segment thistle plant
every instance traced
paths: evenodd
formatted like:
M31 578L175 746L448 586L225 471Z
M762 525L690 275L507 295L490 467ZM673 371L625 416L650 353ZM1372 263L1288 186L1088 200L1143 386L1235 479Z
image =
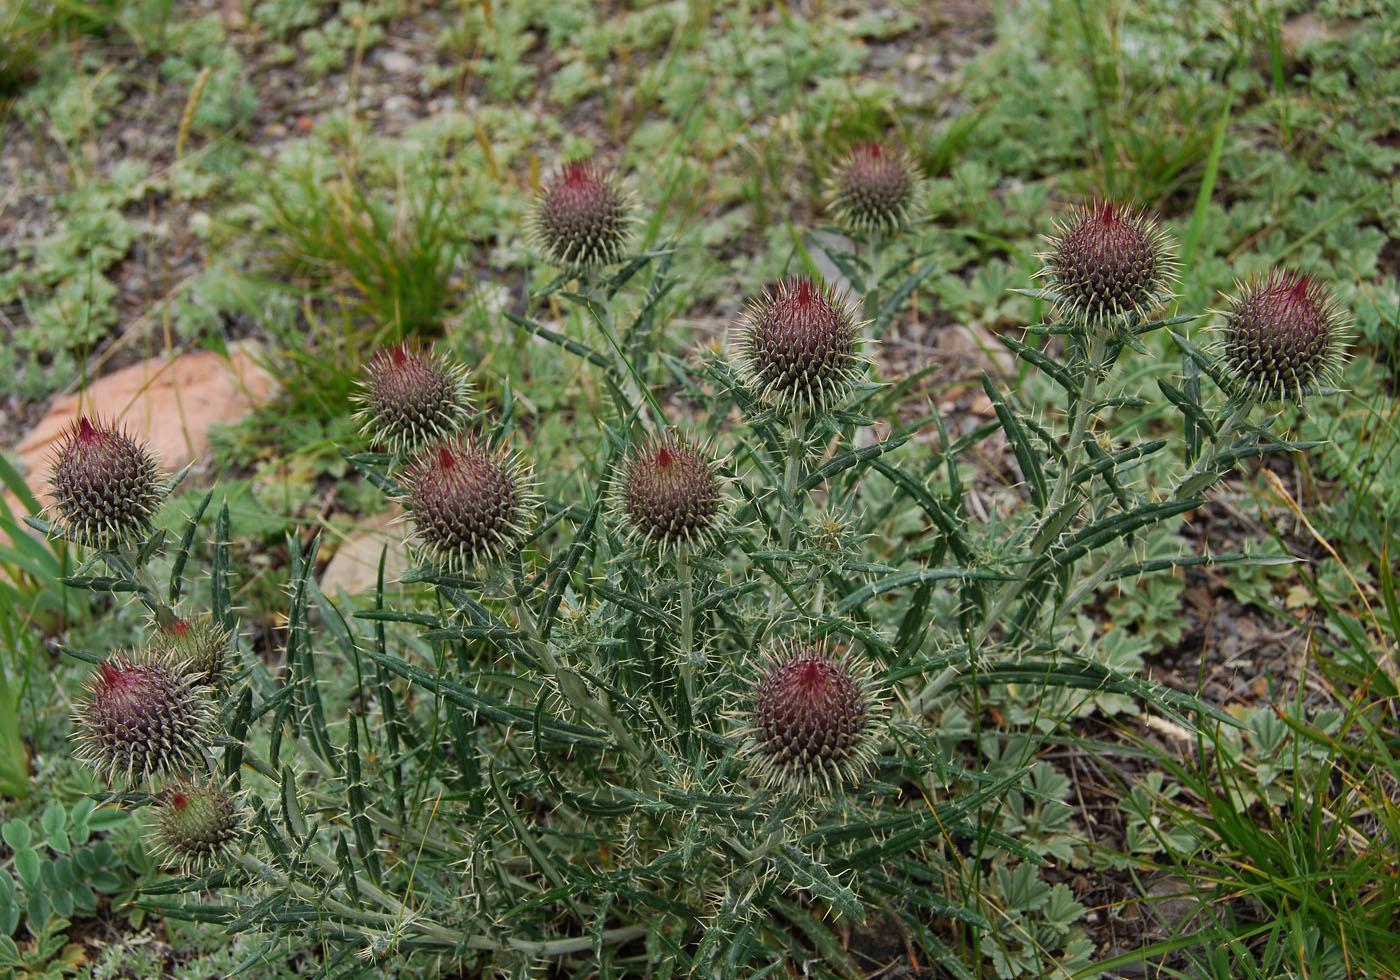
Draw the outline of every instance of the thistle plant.
M1319 391L1337 352L1340 319L1319 286L1282 275L1251 282L1226 316L1224 344L1204 349L1183 332L1199 315L1151 319L1175 282L1170 245L1153 217L1118 203L1079 209L1051 241L1041 290L1056 318L1003 343L1060 396L1054 411L1036 414L984 376L995 420L954 440L937 416L909 411L898 385L873 384L854 304L826 283L788 278L754 301L735 324L729 354L692 362L647 356L675 282L666 251L628 255L619 202L591 166L579 165L547 183L533 233L560 235L551 254L585 290L572 294L609 348L513 314L510 321L597 372L611 403L578 424L566 473L520 430L509 398L469 415L460 368L443 356L395 347L374 358L363 387L367 436L386 452L344 451L355 473L407 508L419 564L346 610L321 593L314 576L322 540L288 537L286 622L273 657L253 656L233 611L227 505L204 517L212 492L169 540L150 529L154 476L131 504L124 495L151 467L128 445L57 473L71 499L114 502L90 521L57 507L52 533L88 533L111 574L74 577L73 583L135 596L156 613L147 655L74 652L100 664L77 716L81 756L145 807L166 858L186 873L163 890L201 893L189 914L300 940L332 935L345 951L334 970L431 970L522 975L554 960L561 972L609 970L615 976L745 975L800 961L824 979L857 973L837 930L858 929L871 908L894 917L923 957L968 976L960 945L989 919L961 899L964 873L983 874L982 843L1016 852L995 817L1031 777L1029 761L1008 750L996 772L946 721L992 709L1012 685L1033 685L1046 706L1092 693L1132 696L1184 725L1229 718L1198 699L1153 685L1075 641L1081 613L1105 584L1200 561L1200 555L1140 558L1143 536L1174 524L1240 461L1292 445L1250 421L1255 404ZM975 453L1004 466L1005 497L991 515L970 506L959 465ZM1118 380L1149 343L1160 345L1153 400ZM634 285L641 294L632 322L614 324L604 303ZM606 218L591 237L560 216L573 207ZM1179 419L1179 436L1144 430L1144 420ZM1165 371L1168 343L1181 353L1180 370ZM1008 449L1004 459L982 442L995 432Z
M530 228L533 244L549 262L567 272L580 273L617 262L625 255L631 235L632 218L627 198L614 177L592 161L577 160L566 163L541 186L532 210Z
M829 207L841 225L855 234L867 237L893 234L909 217L913 208L918 180L914 164L904 147L874 142L862 142L852 147L829 179Z

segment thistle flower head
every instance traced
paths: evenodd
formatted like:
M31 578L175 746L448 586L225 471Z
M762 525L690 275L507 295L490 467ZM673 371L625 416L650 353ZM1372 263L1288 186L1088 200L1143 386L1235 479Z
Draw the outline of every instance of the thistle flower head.
M862 142L853 146L831 177L829 184L829 207L843 228L858 234L887 234L899 228L907 218L914 200L918 177L913 162L904 147L874 142Z
M363 420L362 431L376 443L397 454L454 434L465 422L472 411L466 367L407 344L398 344L377 354L371 359L359 384L357 417Z
M481 446L471 439L458 437L424 449L414 458L406 477L407 495L405 501L420 543L430 559L448 571L463 572L504 559L524 540L536 500L524 468L510 452Z
M154 776L185 773L197 765L210 741L215 709L177 665L162 657L150 656L138 659L120 654L98 667L87 688L87 697L76 707L76 737L81 743L75 754L113 783L121 780L135 786Z
M788 413L820 414L838 406L862 377L868 358L860 351L859 326L847 301L827 285L804 277L785 280L748 307L739 326L735 346L740 374L759 400Z
M789 645L778 650L769 660L749 699L749 739L746 749L769 785L830 792L862 777L874 752L871 729L881 706L871 694L867 670L852 657L823 643Z
M151 533L151 518L167 493L152 453L122 429L82 415L64 431L52 461L49 512L56 535L96 549L112 550Z
M617 262L625 254L631 235L632 219L628 200L613 176L589 161L574 161L565 164L543 184L536 198L530 220L530 232L533 243L549 262L567 271L576 272Z
M621 482L618 506L634 540L651 549L664 553L683 547L704 548L711 544L718 533L723 517L723 482L708 454L676 434L671 434L638 447L631 454Z
M165 864L173 864L186 873L219 861L239 836L240 822L236 800L225 786L203 777L178 780L165 791L156 811L151 837L152 848Z
M153 656L174 665L196 684L215 685L221 682L228 667L231 633L207 614L189 618L178 618L168 624L157 627L149 642L149 649Z
M1319 281L1296 271L1276 270L1238 285L1239 295L1225 313L1220 352L1241 394L1262 402L1276 402L1288 398L1298 401L1327 382L1344 357L1344 315L1327 287Z
M1176 280L1176 265L1170 244L1154 218L1146 213L1116 202L1100 201L1076 209L1067 220L1057 223L1059 235L1050 239L1051 250L1041 256L1046 264L1039 274L1054 297L1055 311L1058 319L1091 328L1109 321L1145 317L1165 303Z

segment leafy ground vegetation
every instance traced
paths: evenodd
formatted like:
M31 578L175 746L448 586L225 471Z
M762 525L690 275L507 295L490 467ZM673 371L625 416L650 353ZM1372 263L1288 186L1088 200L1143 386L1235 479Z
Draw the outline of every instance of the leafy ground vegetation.
M275 400L216 434L211 464L183 480L97 417L68 431L54 497L37 496L7 463L0 593L0 977L164 977L1388 977L1400 976L1400 740L1397 736L1397 319L1400 315L1400 10L1392 3L674 3L12 0L0 4L0 393L7 444L41 415L49 398L139 358L252 339L281 385ZM403 510L414 549L356 595L319 585L331 555ZM1126 250L1153 266L1137 278L1075 279ZM1259 348L1240 325L1281 324L1292 346ZM578 220L596 222L583 250L566 248Z

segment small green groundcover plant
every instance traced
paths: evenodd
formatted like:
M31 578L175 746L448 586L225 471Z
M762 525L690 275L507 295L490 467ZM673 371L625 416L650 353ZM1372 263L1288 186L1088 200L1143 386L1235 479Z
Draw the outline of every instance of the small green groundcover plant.
M984 375L995 420L952 439L938 416L897 413L921 375L890 387L876 381L872 344L926 272L912 260L885 263L889 245L907 231L917 184L908 154L876 143L854 149L830 186L848 247L826 249L852 289L795 276L755 293L724 350L688 362L657 356L657 303L673 286L667 249L636 251L634 206L620 182L599 164L571 162L542 184L529 240L560 273L542 292L577 305L593 343L509 314L517 327L596 370L609 400L606 418L578 418L578 445L590 458L585 480L533 467L508 384L496 405L475 399L470 372L444 355L409 342L378 352L360 383L361 445L344 452L365 479L406 510L418 564L367 604L342 610L317 589L317 542L291 538L285 650L254 655L231 603L227 507L212 515L206 585L189 591L190 558L204 554L207 494L176 541L153 520L177 479L114 422L78 420L61 441L52 469L51 507L31 524L91 555L70 585L131 596L152 614L149 638L140 650L69 652L95 666L75 714L77 752L111 783L110 799L141 812L170 876L141 899L166 913L265 935L270 950L290 937L322 950L327 975L859 976L863 923L895 922L904 944L895 955L936 962L952 976L1049 970L1054 963L1083 965L1090 951L1065 888L1027 880L1038 857L992 819L1000 803L1034 816L1046 774L1013 752L988 769L986 748L939 730L962 697L1019 686L1132 695L1186 724L1211 707L1098 662L1064 639L1101 585L1213 559L1189 553L1139 561L1134 548L1153 530L1202 505L1204 494L1241 460L1303 447L1270 434L1271 408L1324 391L1342 351L1343 318L1321 284L1288 270L1243 282L1208 343L1171 332L1182 370L1155 400L1125 393L1114 377L1123 362L1145 355L1149 338L1202 316L1154 317L1173 293L1176 269L1168 237L1150 215L1115 201L1070 212L1050 241L1037 295L1055 313L1008 346L1062 392L1063 414L1035 419ZM995 436L1014 487L991 513L967 507L958 460ZM1006 914L964 885L987 880L1007 903L1026 890L1041 897ZM1146 461L1175 459L1173 482L1148 484Z

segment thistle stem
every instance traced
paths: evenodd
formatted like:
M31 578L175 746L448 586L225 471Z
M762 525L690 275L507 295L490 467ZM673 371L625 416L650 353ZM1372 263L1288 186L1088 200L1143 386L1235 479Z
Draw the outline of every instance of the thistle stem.
M1176 500L1205 489L1215 481L1209 479L1203 486L1194 487L1206 476L1212 473L1212 467L1219 456L1226 441L1242 426L1254 408L1254 401L1246 398L1239 401L1221 425L1212 441L1203 451L1201 457L1193 468L1178 484L1174 490L1171 499ZM1215 472L1214 476L1218 479L1221 474Z
M873 328L879 311L878 294L882 276L880 266L880 260L882 237L878 232L872 232L867 241L867 250L868 277L864 285L862 311L862 317L872 329L872 338L878 333Z
M792 429L788 444L782 488L783 501L778 518L779 544L780 550L787 551L790 545L792 528L801 515L802 510L796 498L798 469L804 452L807 420L805 416L798 414L791 419ZM770 595L770 616L776 614L782 589L775 583Z
M681 632L679 668L687 701L694 709L696 691L694 677L695 658L694 637L693 571L685 548L681 547L677 552L676 558L681 604Z
M508 600L513 614L533 653L545 669L555 680L564 696L579 709L592 716L608 728L621 746L639 760L647 756L619 719L604 702L588 692L580 675L559 662L549 643L539 635L533 619L517 595L511 595Z

